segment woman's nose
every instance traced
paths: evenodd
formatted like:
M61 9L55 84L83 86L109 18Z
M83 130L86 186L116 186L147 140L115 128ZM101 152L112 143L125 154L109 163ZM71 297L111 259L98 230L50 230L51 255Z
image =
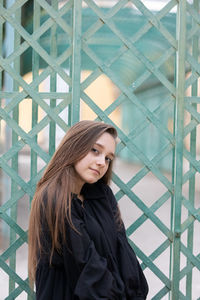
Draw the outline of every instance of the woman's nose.
M102 155L98 157L97 160L97 164L101 166L104 166L105 164L105 157Z

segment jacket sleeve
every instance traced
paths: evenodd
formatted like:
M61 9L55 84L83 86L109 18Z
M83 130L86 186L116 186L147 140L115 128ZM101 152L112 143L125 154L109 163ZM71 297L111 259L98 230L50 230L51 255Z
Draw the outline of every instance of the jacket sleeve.
M127 299L136 300L142 300L146 299L148 292L148 286L147 282L140 265L134 252L129 243L127 238L125 229L124 224L117 221L119 214L119 210L116 199L111 189L107 186L107 191L111 207L116 223L117 228L118 258L120 271L123 281L125 285L126 297Z
M98 254L96 250L93 242L90 238L86 230L85 226L84 221L78 218L73 217L73 223L78 232L74 231L68 224L66 232L67 243L64 247L63 253L65 269L70 277L70 281L74 283L74 285L72 288L74 291L74 299L85 300L91 299L95 300L104 299L109 300L124 299L119 291L114 278L113 279L112 273L108 270L106 258L102 257Z

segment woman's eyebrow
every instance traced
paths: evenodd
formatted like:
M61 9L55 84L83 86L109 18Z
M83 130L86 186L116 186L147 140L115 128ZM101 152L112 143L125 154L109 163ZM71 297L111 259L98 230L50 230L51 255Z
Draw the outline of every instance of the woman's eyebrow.
M95 143L95 145L96 145L103 149L105 148L102 144L98 143ZM114 159L115 155L115 154L111 152L108 154L111 155Z

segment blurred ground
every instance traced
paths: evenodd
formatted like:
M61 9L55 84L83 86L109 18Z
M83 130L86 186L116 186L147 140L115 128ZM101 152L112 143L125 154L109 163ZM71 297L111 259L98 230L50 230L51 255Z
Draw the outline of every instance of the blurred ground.
M131 236L131 238L138 247L147 255L149 255L166 240L166 236L149 220L146 220ZM167 190L165 186L152 174L147 174L144 178L135 185L132 191L149 207L159 199ZM138 207L125 195L119 202L122 215L126 228L132 224L142 213ZM117 159L114 169L118 176L126 183L127 183L130 178L139 171L140 167L129 163L123 162ZM28 227L29 201L28 197L24 197L19 201L18 212L18 224L26 231ZM27 278L27 245L23 245L17 252L17 271L18 275L25 279ZM152 299L153 297L164 285L158 277L148 269L144 271L148 281L150 289L148 297L148 300ZM169 198L155 213L164 224L170 229L171 200ZM169 276L170 253L169 248L157 258L154 262L159 269L167 276ZM4 300L8 295L8 283L9 279L5 272L0 269L0 300ZM200 274L195 267L193 273L193 295L192 300L196 300L200 295L200 289L199 280ZM25 179L29 178L29 158L24 156L20 158L20 175ZM5 224L1 223L0 226L0 249L1 252L8 247L8 241L5 236L8 229ZM200 223L195 223L194 253L196 256L199 252L200 246ZM15 299L22 300L27 299L26 293L24 292ZM199 190L196 196L196 206L200 207L200 201ZM186 264L186 259L182 254L181 259L181 263L182 269ZM183 293L185 294L185 278L181 282L181 288ZM182 221L187 217L187 211L183 209L182 214L183 214ZM115 193L120 189L114 184L111 185ZM186 244L186 231L182 238L182 242ZM184 193L187 197L188 190L186 185L184 188ZM168 300L168 296L166 296L161 299ZM170 181L169 175L165 174ZM3 234L5 238L1 238Z

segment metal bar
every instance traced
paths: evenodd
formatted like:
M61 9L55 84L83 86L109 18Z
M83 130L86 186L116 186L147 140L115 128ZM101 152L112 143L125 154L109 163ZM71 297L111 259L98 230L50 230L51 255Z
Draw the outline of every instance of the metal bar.
M1 256L0 259L0 266L13 280L14 281L25 290L28 294L32 295L32 292L27 282L21 279L22 278L18 276L13 270L9 268L7 264L1 259Z
M161 10L157 12L156 17L156 19L160 22L161 19L167 14L177 5L177 1L176 0L172 0L166 4ZM150 22L147 22L144 26L135 33L131 40L133 41L131 42L136 42L141 36L147 33L153 26L154 25Z
M35 0L33 4L33 34L40 26L40 7L36 0ZM33 48L32 57L32 73L33 81L38 76L39 72L39 59L40 59L38 54ZM31 178L33 178L37 173L37 153L31 147ZM33 98L32 101L32 129L35 127L38 121L38 103L35 102ZM37 134L36 134L33 139L34 142L37 143ZM38 86L36 86L35 89L38 93ZM33 198L30 198L30 204L32 199Z
M135 185L146 175L150 172L150 171L147 166L144 166L140 171L127 182L127 186L130 188L131 188ZM172 150L172 146L170 145L166 146L168 147L163 147L159 153L155 156L154 156L152 160L155 165L159 163L160 160L164 157ZM121 197L125 196L124 195L124 192L120 190L115 195L118 201ZM173 194L170 191L168 192L171 194Z
M182 279L182 278L186 276L186 275L194 266L192 264L188 267L186 267L181 270L180 278ZM200 254L198 254L197 257L198 261L200 258ZM198 300L200 298L196 299Z
M196 157L196 136L197 132L196 127L191 131L190 138L190 153L195 160ZM192 267L191 270L187 273L186 280L186 296L188 300L192 300ZM195 194L195 172L191 178L190 176L189 183L189 199L190 203L194 206ZM192 222L192 224L188 227L187 246L191 253L193 252L194 227L194 222ZM198 45L199 39L197 35L194 35L192 39L192 55L194 59L198 62ZM198 78L192 85L192 96L197 96L198 94ZM198 0L194 0L193 5L194 11L199 11L199 2ZM187 268L189 268L192 266L191 262L188 258L187 261ZM191 104L194 110L197 110L197 103L193 103ZM190 163L190 169L193 169L193 165L194 164ZM196 72L196 68L192 68L192 72ZM190 217L191 213L188 209L188 217L189 215ZM191 120L195 119L194 118L192 114L191 116ZM195 21L193 20L192 24L194 25Z
M73 15L73 43L72 64L72 98L71 119L71 123L73 124L79 121L80 117L80 84L81 62L81 40L82 18L82 0L74 0Z
M23 239L21 235L17 240L16 238L16 241L7 249L6 249L1 256L1 257L5 262L8 259L13 252L14 251L15 251L21 246L25 243L27 243L27 234L24 234L24 235Z
M53 3L54 0L51 1L52 5L50 6L47 1L43 0L37 0L37 1L46 11L53 20L56 20L56 22L64 31L65 32L69 34L67 35L71 35L71 28L63 19L60 15L61 14L57 11L56 6L55 7L53 6L57 4L56 3L54 4ZM62 9L61 12L62 14Z
M129 237L128 240L130 244L135 251L136 255L142 260L145 265L148 265L149 269L151 269L152 270L154 274L156 274L159 278L165 285L169 290L171 288L171 284L170 281L164 273L154 264L152 260L151 260L145 255L144 254L136 245Z
M199 211L200 213L200 208L196 209L191 202L185 199L185 197L183 197L183 203L185 207L190 213L189 217L187 219L183 224L186 222L187 224L185 229L182 225L182 232L187 228L189 228L191 223L193 222L191 220L196 220L200 222L200 216ZM190 219L191 222L189 222Z
M68 112L67 110L68 116L68 125L71 126L72 124L72 119L71 121L72 113L72 104L71 102L68 106ZM72 60L72 54L69 58L69 75L71 79L72 77L72 62L73 58ZM73 27L73 7L70 14L70 19L69 19L71 27L72 29ZM72 85L69 85L69 92L71 95L72 91ZM70 42L71 44L72 49L73 47L73 35Z
M37 144L30 138L29 134L28 134L19 126L18 125L8 114L6 114L4 110L0 108L0 115L7 123L20 137L24 139L24 141L28 144L42 157L44 161L48 162L49 157L47 153L41 149L38 144Z
M170 242L168 239L164 241L154 252L149 255L149 259L151 259L153 261L158 257L169 247L170 243ZM141 266L143 270L147 267L147 266L142 263L141 262Z
M189 260L193 265L194 266L200 271L200 260L189 251L187 247L185 247L182 243L181 245L181 249L183 253Z
M32 187L28 186L28 184L16 173L14 169L13 169L9 166L5 162L1 157L0 159L0 167L2 167L9 177L19 185L28 195L33 196L34 192L33 193Z
M178 5L177 26L177 40L178 42L176 74L176 108L175 131L176 144L175 147L175 161L174 178L175 182L174 205L174 213L173 228L174 236L172 266L172 286L171 299L175 300L179 299L180 267L180 248L181 240L180 242L181 234L181 215L182 195L182 191L183 151L183 139L184 117L184 104L185 82L185 69L186 35L186 0L181 0Z
M34 0L33 5L33 34L40 26L40 7L36 0ZM33 82L39 73L39 62L40 58L38 53L33 49L32 52L32 74ZM30 175L31 181L37 174L37 154L31 146L31 162ZM33 97L32 100L32 123L31 125L32 129L35 127L38 122L38 103L34 101ZM38 139L37 133L33 138L33 142L37 143ZM32 196L30 196L29 200L29 204L31 207ZM32 297L28 294L27 295L27 300L31 300ZM38 92L39 89L37 85L34 90ZM33 286L30 287L33 289Z
M174 210L174 194L172 194L171 196L171 200L170 217L170 230L173 231ZM175 167L175 147L173 147L172 152L172 183L175 188L175 171L174 173ZM169 273L169 277L172 278L172 271L173 265L172 267L173 261L173 243L171 243L170 246L170 254ZM175 131L176 123L175 125L176 113L176 103L174 103L173 106L174 110L173 111L173 136L175 139ZM176 75L177 77L176 70L176 62L177 58L175 55L174 62L174 85L176 88ZM168 299L170 299L170 294L169 292Z
M166 286L160 290L151 300L154 300L163 299L164 296L168 293L169 293L170 289L169 291L169 287L168 289Z
M146 7L142 2L143 1L137 0L131 0L136 7L148 18L149 22L155 26L159 31L168 41L176 50L177 46L177 42L173 36L170 33L163 25L155 15L149 10Z
M148 218L144 212L134 223L127 228L126 232L129 236L141 226ZM150 208L153 213L154 213L169 199L170 195L169 191L168 193L167 191L162 197L157 200ZM172 243L172 238L171 240L169 239Z
M141 201L137 195L133 193L131 189L128 188L126 184L121 181L119 177L115 174L113 174L113 180L126 194L144 213L152 222L156 224L156 225L166 236L169 240L172 240L173 237L171 232L162 222L145 204Z
M52 156L55 151L55 143L56 129L56 125L55 121L51 120L50 122L49 133L49 155ZM56 34L57 26L55 22L54 24L51 28L51 36L50 55L54 58L58 57L57 56L57 41ZM54 70L51 74L50 79L50 92L56 92L56 87L57 81L56 77L57 75L55 71ZM57 11L58 9L58 1L56 0L52 0L52 7L54 11ZM55 108L56 106L56 99L51 99L50 101L50 105L51 109Z
M2 19L1 24L4 25L4 39L3 43L4 49L4 53L3 53L6 58L8 56L15 51L13 51L14 45L14 31L12 27L10 26L9 22L3 22L3 20ZM2 177L3 187L2 191L3 197L3 202L4 204L11 195L11 180L10 178L6 176L5 172L3 172ZM4 90L9 91L9 92L13 91L13 82L12 77L1 67L1 71L5 72L4 73L4 84L3 86ZM8 150L11 145L11 130L7 124L7 122L5 126L4 136L6 137L3 149L2 148L3 152L9 151ZM11 0L6 0L8 1L4 1L0 2L2 5L5 3L6 8L14 2ZM9 229L3 224L3 228L4 235L9 236ZM5 104L8 104L10 100L9 97L5 99ZM13 65L13 62L9 63ZM4 55L0 56L0 57L4 57L2 56ZM0 13L1 15L1 10Z
M16 153L12 158L11 164L11 168L17 173L18 173L18 153ZM14 271L16 270L16 252L15 250L10 257L9 264L10 268ZM12 116L14 121L18 124L19 120L19 107L17 104L13 110L13 112ZM20 44L20 37L19 33L15 30L14 37L14 49L16 49ZM17 204L11 208L10 213L11 218L15 221L17 220ZM17 183L13 178L11 181L11 197L14 195L18 187ZM14 67L16 71L20 74L20 59L19 57L14 60ZM16 234L15 230L11 229L10 230L10 246L16 239ZM15 283L11 277L9 277L9 293L11 293L11 291L15 289ZM12 131L12 145L14 145L18 141L18 137L17 133L13 130ZM22 22L21 21L21 11L19 8L15 13L15 17L18 23ZM18 84L15 80L13 83L13 90L15 91L19 91L19 86Z
M18 286L13 292L9 294L10 295L3 300L12 300L17 298L24 290L25 289L21 286ZM34 297L34 295L35 293L30 290L30 295L29 293L30 300L36 299ZM28 284L29 284L29 280L28 278L23 281Z
M38 92L38 95L42 97L44 99L55 99L55 97L59 98L60 99L66 99L70 96L65 92ZM19 92L2 92L4 91L0 92L0 98L11 98L19 94ZM12 101L5 107L4 108L6 112L8 112L12 111L15 106L16 102L17 101ZM27 98L29 97L28 95L23 98ZM18 100L17 103L18 105Z
M24 190L22 189L16 192L14 197L9 199L4 205L0 207L0 214L3 214L11 207L21 198L24 196L25 192L26 191L22 191ZM33 186L38 182L41 177L42 174L45 168L45 167L40 170L40 171L34 179L29 181L28 184L28 185Z

